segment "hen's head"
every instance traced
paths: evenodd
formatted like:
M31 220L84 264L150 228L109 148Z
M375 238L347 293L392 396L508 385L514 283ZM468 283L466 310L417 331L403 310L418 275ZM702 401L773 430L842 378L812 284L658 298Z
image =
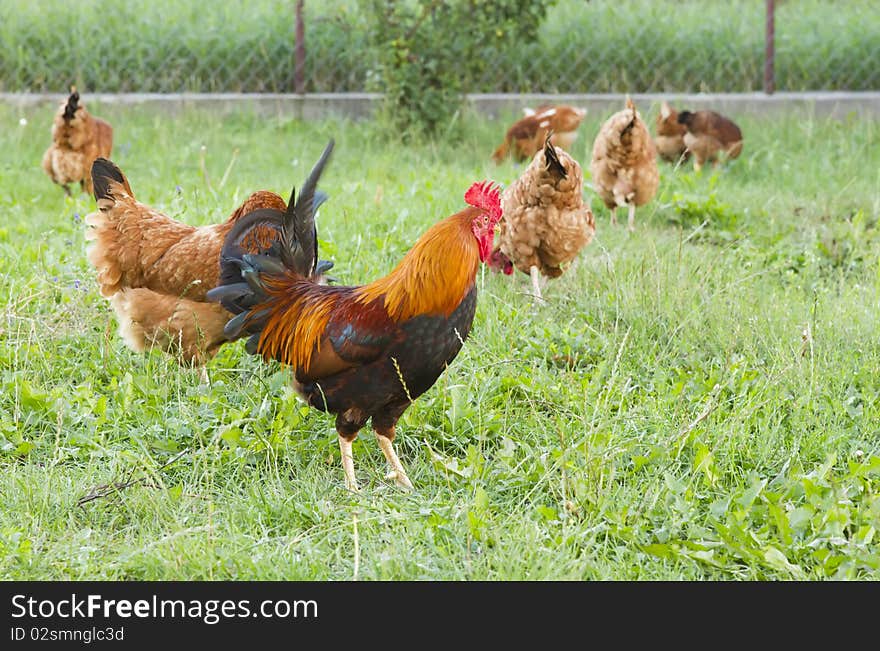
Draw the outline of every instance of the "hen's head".
M466 203L480 210L471 223L471 229L479 245L480 260L485 263L489 258L492 251L494 236L494 230L502 215L502 210L500 200L500 189L494 182L488 181L472 184L464 196Z
M490 257L486 264L493 272L501 272L508 276L514 273L514 267L512 261L501 251L500 246L492 252Z

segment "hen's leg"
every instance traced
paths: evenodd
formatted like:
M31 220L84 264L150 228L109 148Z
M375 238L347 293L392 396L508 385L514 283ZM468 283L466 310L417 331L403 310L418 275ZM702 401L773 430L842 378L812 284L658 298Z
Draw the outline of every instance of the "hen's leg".
M533 264L530 268L530 275L533 287L533 295L537 300L543 301L540 283L539 269L535 266Z
M628 209L628 230L631 232L635 231L634 221L635 209L635 204L629 204Z
M386 476L386 479L394 479L397 486L406 490L413 490L413 485L407 475L393 447L393 439L395 435L395 431L394 427L380 430L374 426L378 443L388 463L392 469Z
M72 197L72 193L68 185L69 184L61 184L61 185L67 197Z
M615 207L611 209L611 226L617 226L617 206L615 206Z

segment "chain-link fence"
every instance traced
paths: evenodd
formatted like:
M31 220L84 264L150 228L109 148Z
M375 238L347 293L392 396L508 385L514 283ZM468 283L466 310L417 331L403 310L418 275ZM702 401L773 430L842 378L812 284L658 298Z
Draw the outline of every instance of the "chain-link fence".
M303 3L300 80L297 85L296 0L236 0L210 3L199 0L1 0L0 5L0 90L10 92L63 92L72 82L91 92L327 92L382 91L376 47L371 36L368 4L347 0L310 0ZM537 42L525 43L502 55L487 45L482 54L491 64L481 78L468 81L468 92L604 93L609 92L744 92L764 88L766 0L557 0L539 26ZM880 90L880 3L876 0L775 0L775 89L780 90Z

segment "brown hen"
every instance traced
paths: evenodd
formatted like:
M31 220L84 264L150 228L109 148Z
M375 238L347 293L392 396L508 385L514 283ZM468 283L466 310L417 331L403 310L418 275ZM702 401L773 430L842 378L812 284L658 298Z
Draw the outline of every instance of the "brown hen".
M627 97L625 109L613 114L601 127L593 145L591 168L594 189L611 212L611 225L617 225L616 211L618 207L627 206L629 211L628 220L628 229L633 232L635 208L649 202L655 196L659 182L659 174L656 161L656 149L647 128L631 99Z
M109 160L100 157L93 163L92 174L98 210L85 218L90 228L85 237L92 242L87 252L88 259L95 268L101 294L109 299L118 319L120 333L128 347L139 352L155 347L175 356L180 363L200 365L208 361L227 340L222 329L232 315L217 303L206 300L206 292L216 286L220 275L219 256L226 236L240 217L259 209L286 210L286 202L274 192L260 191L251 194L224 223L197 227L179 222L136 200L127 180L119 168ZM255 252L266 250L278 237L278 231L265 227L254 231L252 240L247 243L248 250ZM324 263L319 270L325 271L330 263Z
M686 128L686 132L683 137L684 143L688 150L694 154L694 169L699 171L705 162L711 162L717 165L719 154L724 153L727 158L735 158L740 155L743 145L743 137L740 129L733 121L714 111L703 110L694 112L684 111L678 114L678 122Z
M595 230L594 217L582 194L583 176L579 163L562 149L553 145L549 134L542 148L522 174L503 192L501 201L503 218L499 226L499 243L489 262L490 269L510 274L514 267L531 276L535 297L541 299L539 275L553 279L562 275L565 265L574 260L581 249L592 240Z
M68 99L59 108L55 115L52 128L52 143L43 156L42 167L54 183L61 185L67 195L72 195L68 184L79 182L82 191L92 193L91 166L96 157L109 157L112 149L113 130L109 123L91 115L80 102L80 95L73 86Z

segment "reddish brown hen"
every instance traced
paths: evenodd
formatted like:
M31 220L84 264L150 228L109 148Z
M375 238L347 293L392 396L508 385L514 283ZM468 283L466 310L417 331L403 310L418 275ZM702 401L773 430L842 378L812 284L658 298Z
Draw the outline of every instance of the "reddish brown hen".
M509 128L502 143L495 151L492 158L498 164L509 154L517 161L529 160L541 149L548 134L552 133L551 140L554 145L569 150L577 135L577 130L586 113L586 109L562 105L544 105L535 110L524 109L526 115Z
M730 119L714 111L704 110L695 112L683 111L678 115L678 122L686 128L686 132L683 137L684 143L688 150L693 153L695 170L699 170L707 161L717 165L719 154L724 154L727 158L734 159L740 155L743 145L743 138L740 128Z

